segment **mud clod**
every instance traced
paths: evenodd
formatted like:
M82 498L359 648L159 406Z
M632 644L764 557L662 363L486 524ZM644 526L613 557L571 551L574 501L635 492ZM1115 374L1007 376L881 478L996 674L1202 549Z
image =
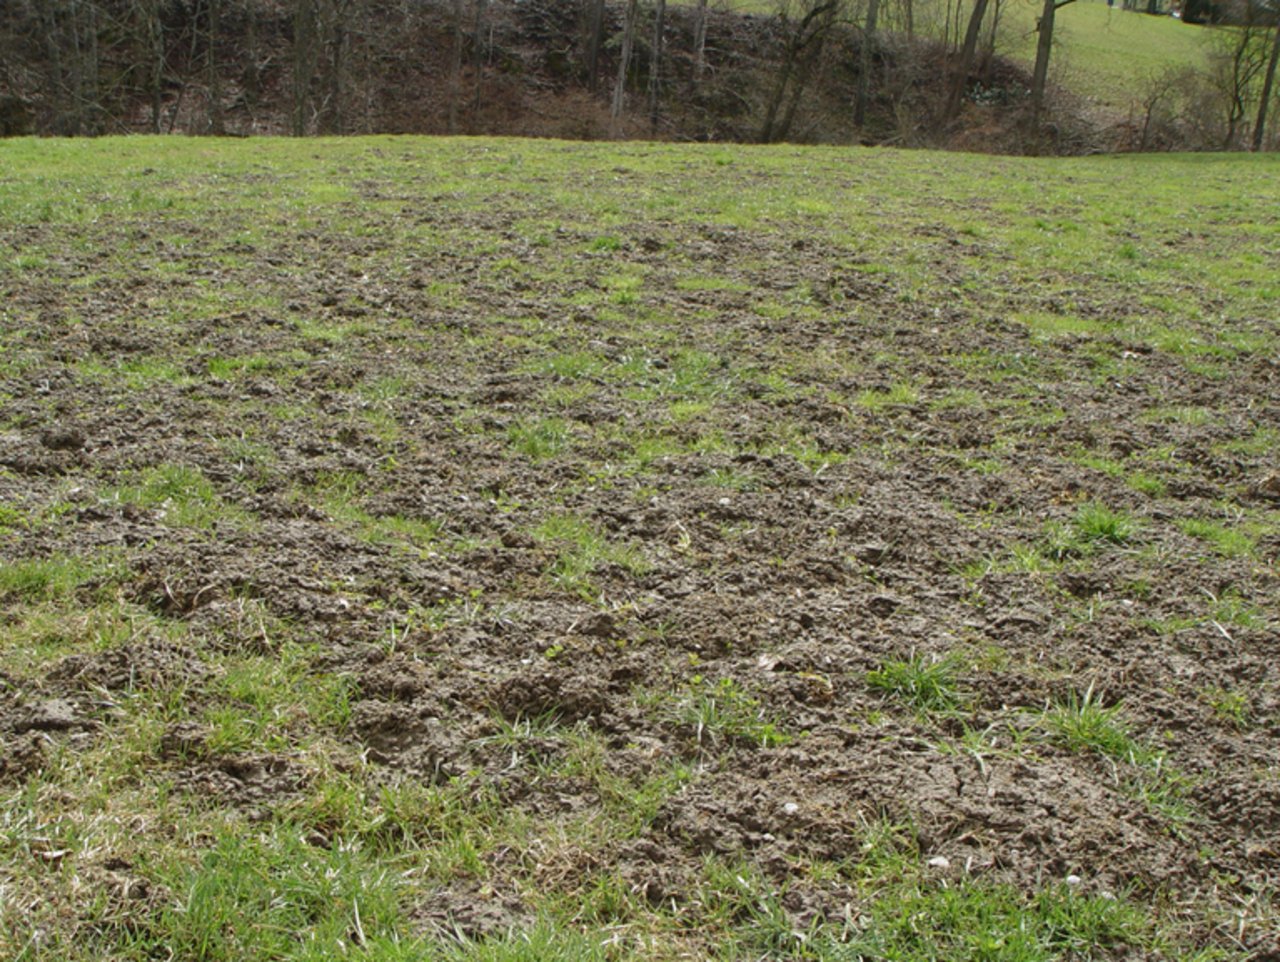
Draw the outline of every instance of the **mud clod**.
M42 732L62 732L95 728L96 722L87 716L76 703L63 699L50 699L37 703L18 715L12 722L12 730L18 734L31 731Z

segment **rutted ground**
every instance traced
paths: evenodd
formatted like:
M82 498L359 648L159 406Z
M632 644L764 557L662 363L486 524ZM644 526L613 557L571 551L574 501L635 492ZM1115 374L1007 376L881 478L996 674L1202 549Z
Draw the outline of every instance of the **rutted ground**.
M248 845L286 881L332 864L367 888L335 894L273 952L299 958L337 938L383 951L397 937L493 939L541 924L582 929L610 955L914 953L910 933L963 952L967 897L1011 905L990 937L1018 918L1047 958L1091 945L1103 957L1274 952L1280 843L1278 596L1280 385L1274 316L1280 258L1274 165L1167 161L1150 203L1113 188L1141 164L1010 165L980 181L980 161L908 155L380 140L308 145L216 144L195 162L159 143L105 142L118 173L95 183L51 147L52 174L27 163L10 170L0 375L0 600L6 625L0 693L7 931L11 946L93 944L122 956L197 939L196 894L242 910L260 896L219 882ZM208 925L204 957L267 946L266 937ZM1225 193L1235 183L1260 192L1246 205Z

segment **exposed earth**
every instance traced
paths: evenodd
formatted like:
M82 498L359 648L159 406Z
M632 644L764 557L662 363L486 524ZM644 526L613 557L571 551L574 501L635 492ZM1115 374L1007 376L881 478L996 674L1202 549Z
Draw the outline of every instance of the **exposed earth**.
M138 762L121 785L176 812L252 826L286 819L323 850L351 830L317 788L339 779L369 800L384 786L418 785L505 826L469 856L431 865L407 897L413 930L483 938L535 923L552 897L594 906L611 886L625 907L583 919L626 926L647 911L672 919L684 946L699 945L709 864L729 866L774 901L795 933L869 924L890 855L924 892L976 884L1140 904L1169 925L1182 946L1274 959L1280 844L1280 636L1277 632L1280 376L1274 316L1224 284L1148 261L1140 278L1088 261L1020 260L997 229L964 230L965 217L1001 219L998 186L918 185L919 196L888 202L879 155L812 155L831 192L806 216L806 163L627 148L388 140L324 146L295 170L219 145L202 174L168 169L159 148L122 148L118 182L74 195L99 213L31 219L0 222L10 254L0 309L0 613L8 638L0 687L0 793L35 814L73 811L69 770L104 746ZM176 896L123 841L52 857L10 819L8 877L77 877L77 895L53 882L66 921L104 897L138 925ZM1213 243L1227 232L1206 205L1182 224L1131 226L1139 250ZM1076 187L1024 216L1083 223L1100 183L1081 165ZM702 210L703 188L755 197L749 216ZM253 693L254 673L291 672L270 706ZM895 236L862 235L839 218L860 206ZM1261 260L1280 272L1273 213ZM1122 944L1095 951L1124 958L1161 953Z

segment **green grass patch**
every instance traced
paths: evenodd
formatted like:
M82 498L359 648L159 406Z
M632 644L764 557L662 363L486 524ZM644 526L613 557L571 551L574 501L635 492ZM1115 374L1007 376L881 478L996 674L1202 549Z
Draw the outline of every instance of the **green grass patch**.
M1026 325L1029 331L1036 337L1049 340L1065 337L1090 337L1107 333L1110 329L1108 325L1098 320L1068 315L1038 313L1023 316L1018 319Z
M875 958L900 962L925 959L940 962L983 959L1004 962L1043 962L1092 957L1101 952L1141 951L1150 941L1150 922L1139 908L1113 896L1078 893L1064 885L1027 894L1011 886L966 881L957 885L919 884L905 887L872 903L866 926L846 943L822 948L815 958L842 962Z
M642 574L650 567L642 552L635 546L609 539L587 520L574 514L561 513L549 516L532 530L533 538L554 550L555 556L546 573L561 588L592 599L599 595L594 575L602 565L616 565L632 575Z
M861 407L873 411L900 405L915 405L920 399L920 394L918 389L915 385L903 382L899 382L886 389L873 389L860 392L855 399L857 404Z
M0 598L8 601L29 603L67 599L84 587L102 588L108 581L123 577L128 569L115 555L105 554L86 556L59 554L46 557L8 561L0 565Z
M530 460L537 461L550 459L562 452L571 442L573 435L568 422L558 418L544 418L513 425L507 431L507 439L512 448Z
M960 708L965 702L965 694L959 683L962 664L959 658L952 654L938 656L919 653L900 660L888 660L867 674L866 681L872 688L893 696L922 711L950 711Z
M1090 503L1080 507L1074 520L1074 527L1080 539L1086 543L1104 542L1115 545L1123 545L1129 542L1137 531L1137 523L1128 515L1096 503Z
M1130 515L1095 502L1081 504L1069 524L1050 524L1045 549L1049 557L1057 561L1073 557L1087 556L1102 548L1116 548L1130 545L1139 530L1138 522Z
M132 481L110 492L109 499L120 503L137 505L153 510L165 524L176 527L209 528L217 523L244 524L250 520L249 514L241 508L222 499L213 485L198 467L184 464L162 464L138 473Z
M366 959L404 958L398 943L405 916L400 902L401 878L362 848L340 839L325 847L308 843L301 832L286 823L275 823L262 830L228 828L217 833L197 862L173 873L168 880L177 898L159 912L147 939L180 957L215 962L249 958L315 962L348 953L354 945Z
M676 281L676 289L686 291L726 291L742 293L747 293L753 290L752 285L743 281L731 278L711 276L685 276Z
M733 679L724 677L714 683L700 675L694 675L684 693L676 697L673 716L682 724L691 729L698 744L712 746L727 741L737 741L764 748L776 747L791 741L791 737L782 732L775 720L770 719L760 701Z
M1247 557L1254 555L1256 545L1255 540L1248 534L1238 528L1205 519L1193 519L1178 520L1177 526L1183 533L1209 544L1218 555L1228 558Z
M1146 757L1146 751L1131 737L1120 705L1105 707L1098 696L1091 689L1082 696L1073 694L1064 702L1052 708L1046 716L1046 724L1054 740L1070 750L1078 752L1092 752L1119 762L1136 762Z

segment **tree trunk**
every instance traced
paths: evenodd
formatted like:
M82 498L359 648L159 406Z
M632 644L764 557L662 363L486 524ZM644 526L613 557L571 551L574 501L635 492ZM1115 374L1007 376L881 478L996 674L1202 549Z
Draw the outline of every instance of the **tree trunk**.
M1273 39L1271 52L1264 79L1256 122L1253 134L1252 149L1256 152L1263 149L1268 107L1272 94L1277 65L1280 60L1280 23L1278 23L1276 33Z
M346 34L347 10L344 6L330 10L332 17L327 34L330 50L327 85L328 122L327 126L330 133L341 134L345 132L345 114L343 106L344 88L344 74L347 70L346 59L347 32Z
M698 0L695 15L694 36L693 40L694 54L694 64L692 78L692 85L695 90L701 86L706 64L705 57L705 51L707 28L707 0Z
M461 94L461 75L463 36L462 28L464 0L454 0L453 9L454 46L451 59L448 98L448 111L447 130L449 134L456 134L458 130L458 111Z
M875 45L878 12L880 0L869 0L867 16L861 41L860 62L854 114L854 125L860 128L865 124L869 93L873 49Z
M249 3L246 7L246 28L245 51L248 61L245 82L246 100L251 110L257 106L262 90L262 78L259 57L257 10L256 3Z
M770 97L759 139L761 143L771 143L775 135L775 123L778 112L784 99L796 58L796 51L793 43L788 43L775 87Z
M292 50L292 132L294 136L304 136L307 131L307 121L306 110L314 67L314 13L311 0L295 0L293 23Z
M946 0L944 12L942 41L946 54L950 56L957 50L960 40L960 24L963 17L964 5L963 0Z
M69 13L71 45L71 56L68 82L71 120L70 133L78 135L85 133L84 104L85 100L84 83L84 68L85 56L78 0L73 0Z
M1222 149L1232 149L1236 144L1236 134L1240 123L1244 120L1246 113L1245 96L1254 71L1250 70L1248 51L1252 38L1252 31L1248 26L1237 30L1232 56L1232 73L1231 77L1232 89L1230 94L1227 121L1227 131L1222 145Z
M63 81L62 47L56 20L56 12L51 5L37 5L37 14L44 40L47 46L47 54L45 58L45 103L46 117L45 122L48 132L59 133L62 124L60 104Z
M1031 123L1033 130L1038 130L1043 106L1048 67L1052 46L1056 6L1056 0L1044 0L1042 12L1037 28L1038 32L1037 54L1034 67L1031 94Z
M836 8L833 4L826 14L813 41L813 46L799 63L797 76L793 84L787 107L781 121L773 131L773 139L783 141L789 136L802 95L807 86L814 66L821 58L829 28L834 18Z
M996 44L1003 11L1003 0L991 0L990 7L990 16L986 18L988 23L987 34L981 49L981 71L984 79L990 79L991 68L995 53Z
M471 111L474 124L480 110L482 89L481 84L483 73L486 45L484 36L487 20L486 20L488 0L477 0L473 40L473 78L474 84Z
M91 106L94 102L96 38L96 25L92 21L93 6L88 6L88 14L81 13L87 8L82 0L74 0L71 11L73 53L71 83L72 107L74 122L73 132L80 135L93 133Z
M659 103L661 83L661 67L664 43L666 0L656 0L651 49L650 71L648 81L648 109L651 132L657 129L659 118Z
M165 64L165 46L161 11L157 0L149 0L140 13L144 18L144 28L149 64L148 76L147 80L151 114L151 132L158 135L161 131L162 97L162 88Z
M587 47L586 48L586 71L588 88L593 91L597 89L599 80L599 56L603 38L603 28L605 9L605 0L589 0Z
M103 100L101 86L100 53L98 15L99 11L95 2L88 0L82 5L87 12L87 22L84 28L84 41L86 45L86 61L82 71L83 77L82 95L86 111L85 132L95 136L104 132L107 113Z
M220 8L222 0L208 0L207 68L209 107L209 121L211 133L218 137L225 133L222 105L222 86L217 54L220 30Z
M988 0L974 0L974 5L969 21L958 63L953 78L949 97L944 114L945 120L952 120L959 114L981 31L982 23L986 11Z
M638 17L638 0L629 0L624 30L623 40L616 83L613 93L611 107L610 136L615 138L620 134L622 113L625 102L625 93Z

